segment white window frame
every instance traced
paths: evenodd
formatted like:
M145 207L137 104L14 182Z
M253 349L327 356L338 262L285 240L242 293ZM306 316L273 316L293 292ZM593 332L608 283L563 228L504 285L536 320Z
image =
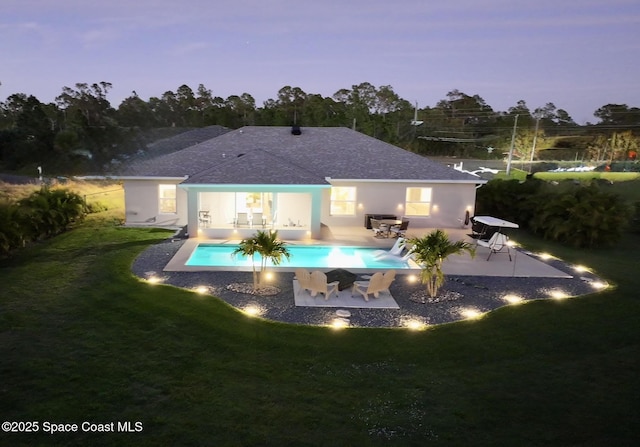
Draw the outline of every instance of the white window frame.
M405 197L405 216L428 217L431 213L431 206L433 199L433 187L407 187ZM420 200L416 200L412 198L412 190L420 190L419 196ZM420 212L419 208L426 208L426 211Z
M357 188L354 186L332 186L330 194L330 216L355 216L356 212L356 206ZM346 194L347 198L338 197L341 190Z
M159 202L158 200L159 210L159 214L177 214L177 184L159 184L158 192ZM173 189L173 197L166 197L164 193L169 192Z

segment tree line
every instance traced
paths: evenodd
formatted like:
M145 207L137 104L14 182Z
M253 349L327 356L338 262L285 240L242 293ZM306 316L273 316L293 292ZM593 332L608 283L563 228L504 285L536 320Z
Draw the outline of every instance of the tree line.
M134 91L115 108L107 98L112 85L106 81L92 84L78 83L73 88L64 86L54 103L44 104L32 95L17 92L0 103L0 166L6 170L32 169L45 164L50 172L99 172L113 160L123 160L142 149L158 135L153 129L165 128L178 130L213 125L219 125L233 129L248 125L288 126L294 124L305 126L333 126L350 127L363 133L424 155L452 155L466 157L501 157L513 138L516 158L539 158L548 153L563 157L576 154L587 160L620 160L634 157L639 145L640 109L623 104L606 104L594 112L597 122L578 126L566 111L548 103L531 110L523 99L505 111L496 111L479 96L453 90L435 105L421 108L400 97L390 85L377 87L367 82L339 90L330 97L304 92L300 87L282 86L275 98L266 100L259 108L251 94L232 95L226 98L216 96L201 83L194 92L187 84L145 101ZM548 152L539 149L555 149Z

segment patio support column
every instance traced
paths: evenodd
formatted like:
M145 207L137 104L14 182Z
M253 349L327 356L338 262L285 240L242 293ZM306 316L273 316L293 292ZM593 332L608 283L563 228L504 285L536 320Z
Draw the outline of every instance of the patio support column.
M311 206L311 220L310 225L311 237L314 239L321 239L321 222L322 200L322 189L315 188L311 192L312 201Z
M198 190L188 189L187 192L187 205L188 209L187 224L187 230L190 238L193 237L198 237Z

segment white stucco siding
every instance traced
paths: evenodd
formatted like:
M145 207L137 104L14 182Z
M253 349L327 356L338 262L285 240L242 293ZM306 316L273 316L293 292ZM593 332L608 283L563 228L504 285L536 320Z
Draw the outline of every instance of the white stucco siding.
M168 185L177 185L182 179L178 180L174 179L145 180L128 179L124 181L125 199L125 222L128 224L142 224L174 226L186 225L187 221L187 195L185 191L180 188L176 188L176 213L160 213L160 198L159 193L161 184Z
M433 227L452 228L460 225L459 219L463 218L467 209L472 216L475 205L476 185L472 183L384 182L372 182L340 181L331 179L332 186L356 187L356 203L354 215L344 216L331 215L331 190L323 191L322 210L322 223L331 226L364 226L365 214L391 214L399 217L406 216L410 219L412 227L425 228ZM431 188L430 216L413 216L408 214L406 209L406 192L409 187L418 188Z

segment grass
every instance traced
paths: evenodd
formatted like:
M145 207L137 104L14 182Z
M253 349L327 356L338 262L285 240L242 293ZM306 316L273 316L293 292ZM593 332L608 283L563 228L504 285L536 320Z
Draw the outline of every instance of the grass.
M549 251L568 260L593 267L616 286L602 293L559 301L540 301L498 309L481 319L440 326L423 331L368 329L341 330L280 324L247 317L219 300L167 286L145 284L131 275L129 266L139 252L170 234L159 230L115 228L116 211L91 216L78 229L28 249L0 269L0 378L0 413L2 420L68 423L126 421L142 421L141 433L0 434L0 445L297 445L452 445L636 445L639 440L635 420L639 393L640 345L637 258L640 242L638 235L629 235L620 246L605 250L581 251L541 242L524 234L518 239L534 249Z
M121 184L110 181L86 181L70 180L63 183L56 183L50 186L55 189L68 189L81 195L85 198L88 204L92 204L101 203L105 208L113 210L122 210L124 207L124 191ZM0 200L6 200L12 202L16 202L23 198L40 189L41 185L31 184L22 185L12 184L8 184L0 181Z
M534 174L534 177L547 181L553 181L574 180L587 181L595 179L599 179L608 180L612 182L617 182L638 181L640 178L640 172L601 172L591 171L589 172L538 172Z

